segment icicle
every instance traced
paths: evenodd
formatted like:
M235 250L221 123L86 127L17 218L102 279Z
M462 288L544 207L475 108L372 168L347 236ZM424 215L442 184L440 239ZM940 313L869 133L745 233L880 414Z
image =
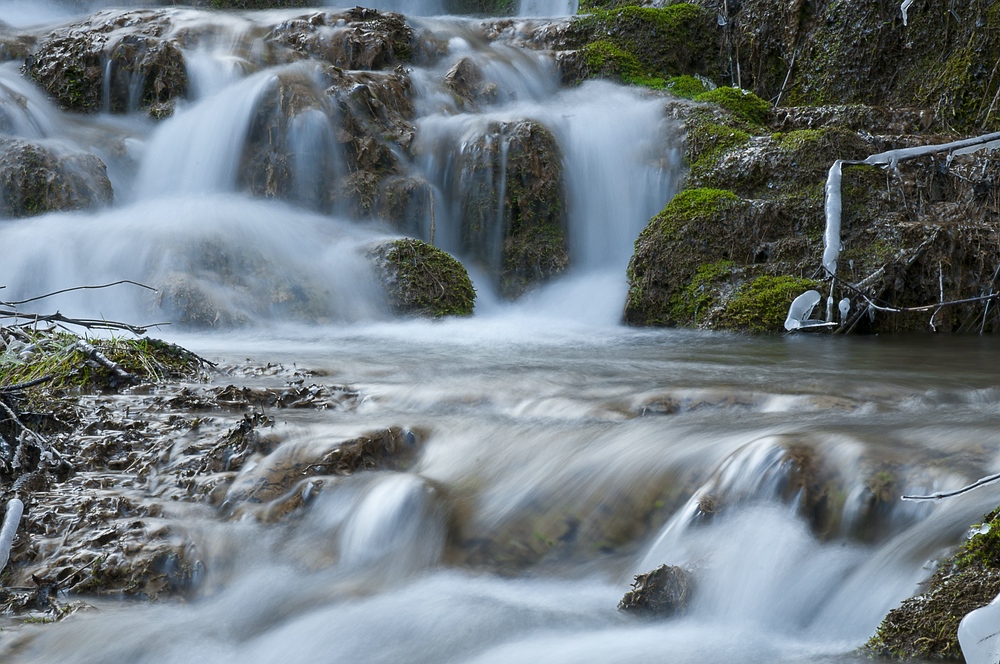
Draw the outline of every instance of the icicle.
M811 314L815 307L821 301L821 296L819 292L814 290L809 290L797 297L791 305L784 326L786 330L791 331L802 328L804 322Z
M845 324L848 316L850 312L851 307L849 298L845 298L841 299L838 305L840 316L841 324Z
M958 637L960 646L965 659L968 664L994 664L1000 660L1000 631L996 628L1000 622L1000 594L990 604L969 613L961 620L958 630Z
M842 168L843 160L836 160L829 170L825 191L825 205L826 227L824 236L823 266L830 275L836 275L837 265L841 244L840 232L842 207L841 194Z
M914 0L904 0L901 5L901 9L903 24L905 26L907 26L907 12L909 8L913 1Z
M23 504L20 499L14 498L7 503L7 507L2 526L0 529L0 572L4 569L8 561L13 540L23 512Z

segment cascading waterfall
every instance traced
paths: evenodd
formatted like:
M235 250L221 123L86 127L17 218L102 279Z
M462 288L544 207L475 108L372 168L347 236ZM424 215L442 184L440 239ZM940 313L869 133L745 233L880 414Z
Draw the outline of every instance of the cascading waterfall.
M94 486L127 493L171 541L184 541L192 563L186 602L120 603L88 597L101 608L52 625L3 625L0 658L13 662L381 662L642 661L715 662L848 662L888 609L915 590L932 560L996 503L985 491L939 505L899 503L898 494L955 487L993 467L998 435L993 346L890 346L833 339L754 339L620 328L626 268L637 234L681 184L682 144L660 96L599 80L563 89L550 54L514 45L530 21L504 22L515 37L496 38L477 20L441 17L408 20L427 50L404 70L359 70L308 61L350 31L320 9L222 14L171 8L174 34L181 35L189 91L165 121L110 107L110 79L101 110L91 115L63 113L10 64L0 66L0 136L98 155L106 163L115 203L1 221L1 297L9 301L77 285L132 279L158 289L68 292L43 303L70 316L187 324L164 334L229 367L204 388L222 388L244 377L260 390L332 386L352 404L264 410L275 419L240 473L250 476L271 453L389 431L406 431L409 463L299 481L282 488L278 506L190 503L187 484L173 484L166 471L184 467L215 419L219 435L241 416L217 408L175 421L155 394L123 394L123 403L166 426L158 475L104 469ZM467 263L480 291L478 314L470 319L427 322L390 320L366 252L404 230L450 251ZM512 304L497 301L505 240L525 186L542 190L544 221L565 234L567 267ZM685 615L663 622L634 621L614 609L632 576L662 564L688 566L699 590ZM413 185L405 219L385 215L386 183ZM576 3L522 1L523 16L572 15ZM10 14L20 24L67 19L68 4ZM387 0L380 7L418 15L442 13L442 3ZM275 38L297 21L317 28L315 41ZM47 552L64 546L61 533L42 542ZM352 43L347 57L363 58L363 44ZM115 426L110 413L93 427Z

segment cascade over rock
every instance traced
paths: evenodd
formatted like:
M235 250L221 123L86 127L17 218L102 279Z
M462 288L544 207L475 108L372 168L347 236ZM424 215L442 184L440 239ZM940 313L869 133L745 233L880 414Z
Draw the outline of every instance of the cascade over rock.
M66 109L83 112L106 110L120 114L143 108L154 116L163 117L172 113L174 101L186 94L188 83L184 57L176 41L169 38L170 21L167 13L151 10L126 11L109 10L97 13L83 21L55 30L42 39L37 48L27 59L24 67L25 73L42 86Z
M464 193L462 207L462 246L496 271L502 296L513 298L523 294L531 285L561 273L569 264L565 235L565 202L561 152L551 132L535 121L489 123L481 135L464 144L462 152L461 186Z

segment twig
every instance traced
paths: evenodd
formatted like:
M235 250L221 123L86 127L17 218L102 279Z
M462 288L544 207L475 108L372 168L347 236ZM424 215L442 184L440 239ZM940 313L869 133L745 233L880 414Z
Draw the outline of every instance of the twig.
M909 501L932 500L938 500L962 494L970 491L984 485L1000 480L1000 473L982 478L971 484L955 491L945 492L938 492L933 494L920 496L905 495L900 499Z
M0 304L7 306L14 306L28 303L48 298L59 294L81 290L102 289L123 284L129 284L133 285L156 292L157 289L141 283L130 280L120 280L112 283L97 285L86 285L62 289L42 295L24 300L7 302L0 302Z
M0 386L0 394L16 392L48 382L58 377L58 374L50 374L27 382L5 386Z
M81 339L75 343L73 349L78 349L94 361L101 365L120 379L130 384L137 384L142 381L136 376L128 372L117 363L111 360L89 343Z
M91 319L76 319L67 317L58 312L50 314L24 313L8 310L0 310L0 318L6 318L29 321L31 325L40 322L49 322L64 323L89 329L123 330L139 335L145 334L148 328L169 325L167 321L140 326L114 321Z

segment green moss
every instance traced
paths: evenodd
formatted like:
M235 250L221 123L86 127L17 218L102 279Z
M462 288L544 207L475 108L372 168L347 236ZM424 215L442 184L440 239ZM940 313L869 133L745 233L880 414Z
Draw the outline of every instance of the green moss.
M714 103L728 110L742 120L752 125L763 125L767 123L770 117L772 108L770 104L751 92L731 87L720 87L713 90L695 96L693 100L701 102Z
M568 33L568 41L590 51L588 61L595 51L625 61L629 70L623 74L623 81L659 87L671 76L699 73L714 75L716 70L717 48L713 14L698 6L686 2L661 8L627 6L609 10L597 10L576 20ZM592 75L603 76L602 69L598 68ZM615 48L610 52L609 45ZM595 47L598 42L605 42Z
M623 50L610 41L604 40L599 40L586 45L581 51L587 63L589 73L593 76L608 78L630 78L638 75L641 69L638 59L632 54Z
M705 311L715 303L715 297L712 285L719 281L729 277L733 265L733 261L723 260L712 263L707 263L700 266L685 289L672 297L670 302L671 312L671 318L678 323L689 323L693 325L697 325L699 314Z
M738 201L738 197L732 191L708 188L698 188L685 190L675 195L660 214L658 218L681 222L691 221L697 218L710 216L715 214L722 208Z
M726 305L725 310L720 318L720 327L727 329L760 333L776 333L782 331L783 322L787 316L789 306L797 296L808 290L817 288L822 284L814 280L785 276L775 276L763 275L741 286Z
M703 82L694 76L688 75L682 75L669 78L665 83L664 88L676 96L688 99L693 99L700 94L706 93L708 90Z
M472 314L476 295L475 290L463 265L449 254L428 243L413 239L401 239L376 248L375 255L380 259L379 264L383 283L386 288L390 307L396 313L437 318L445 316L467 316Z

